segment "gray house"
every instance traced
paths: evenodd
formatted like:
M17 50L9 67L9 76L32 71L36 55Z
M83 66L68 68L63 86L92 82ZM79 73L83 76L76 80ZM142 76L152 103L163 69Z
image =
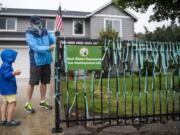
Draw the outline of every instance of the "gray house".
M128 40L134 40L134 24L137 20L137 18L127 10L123 10L114 6L111 1L93 12L66 11L62 11L63 22L64 24L64 29L61 33L62 37L71 38L76 38L97 39L99 36L99 32L108 28L114 29L118 32L121 39ZM28 9L27 9L2 8L0 11L0 51L2 48L9 47L18 50L19 55L15 67L21 65L21 68L23 71L22 77L28 77L27 68L29 63L28 60L28 51L27 46L25 42L25 32L27 28L30 24L29 23L30 16L35 15L39 15L42 19L43 26L54 33L54 24L55 18L57 11L53 10Z

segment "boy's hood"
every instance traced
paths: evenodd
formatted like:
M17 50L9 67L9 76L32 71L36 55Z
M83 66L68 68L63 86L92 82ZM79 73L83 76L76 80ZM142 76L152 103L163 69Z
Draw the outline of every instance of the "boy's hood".
M13 50L9 49L4 49L1 53L1 58L3 62L12 63L14 62L17 56L17 52Z

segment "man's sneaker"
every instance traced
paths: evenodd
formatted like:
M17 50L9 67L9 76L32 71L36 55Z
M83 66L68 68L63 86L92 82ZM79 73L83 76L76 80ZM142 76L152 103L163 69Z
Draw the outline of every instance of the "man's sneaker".
M6 123L7 128L8 127L15 126L19 126L20 125L20 121L17 121L13 120Z
M51 106L45 101L41 102L40 102L39 106L42 108L43 108L47 110L51 110L52 108L52 106Z
M0 122L0 126L5 126L7 122L6 120L3 121L2 119Z
M31 103L26 103L25 108L25 110L29 113L35 113L35 110L33 108Z

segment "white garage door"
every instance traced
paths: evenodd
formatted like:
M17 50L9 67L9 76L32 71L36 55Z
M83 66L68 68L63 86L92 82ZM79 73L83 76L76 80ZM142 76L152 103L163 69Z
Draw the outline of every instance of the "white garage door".
M13 68L16 69L20 69L22 71L21 75L17 76L17 78L29 78L29 51L27 47L18 47L10 46L6 46L6 48L10 48L16 50L18 53L17 58L15 62L14 64L13 62ZM0 46L0 52L5 48L4 46ZM3 62L1 61L0 61L1 64Z

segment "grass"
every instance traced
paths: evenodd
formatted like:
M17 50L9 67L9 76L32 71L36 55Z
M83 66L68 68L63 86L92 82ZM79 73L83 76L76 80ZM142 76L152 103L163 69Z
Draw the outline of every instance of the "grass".
M180 93L178 91L174 90L172 90L171 85L172 76L170 72L168 75L168 88L166 91L165 85L166 84L165 77L162 73L161 78L161 93L159 89L160 88L159 84L159 76L156 76L154 93L152 87L152 85L153 78L148 76L148 93L146 93L144 89L145 85L145 77L141 77L141 81L140 82L141 88L139 93L139 79L137 75L133 75L133 93L132 90L132 79L130 75L126 77L126 92L125 89L124 80L123 76L119 77L118 84L118 94L118 101L119 109L118 107L119 115L124 115L126 110L126 115L131 115L132 113L132 100L134 100L134 109L133 114L138 116L139 112L139 102L141 105L141 115L146 114L146 107L148 110L148 114L153 114L153 96L154 94L155 110L155 114L159 114L160 112L160 98L162 102L162 113L166 113L167 105L168 103L168 112L172 112L173 110L173 99L174 101L175 112L179 112ZM103 107L103 113L108 114L109 112L109 106L111 106L110 110L111 114L115 114L117 110L116 106L117 102L116 82L116 78L111 78L110 81L110 96L108 96L108 79L103 77L102 82ZM101 104L100 79L98 78L99 79L94 79L94 106L96 114L101 112ZM77 84L77 89L78 93L77 97L78 103L78 108L81 110L85 109L84 108L84 80L82 80L78 79ZM86 81L86 87L87 95L89 110L91 112L93 111L92 88L92 84L91 75ZM73 79L68 78L68 84L69 90L68 88L69 102L69 107L73 105L72 104L75 96L75 83ZM62 89L65 106L67 106L67 85L65 80L63 80L62 83ZM178 77L176 74L174 77L174 83L175 89L177 89L178 85ZM146 106L146 94L147 96L148 106ZM166 93L167 91L167 97L169 98L166 98ZM161 99L160 96L160 92L161 94ZM74 103L73 107L75 107Z

